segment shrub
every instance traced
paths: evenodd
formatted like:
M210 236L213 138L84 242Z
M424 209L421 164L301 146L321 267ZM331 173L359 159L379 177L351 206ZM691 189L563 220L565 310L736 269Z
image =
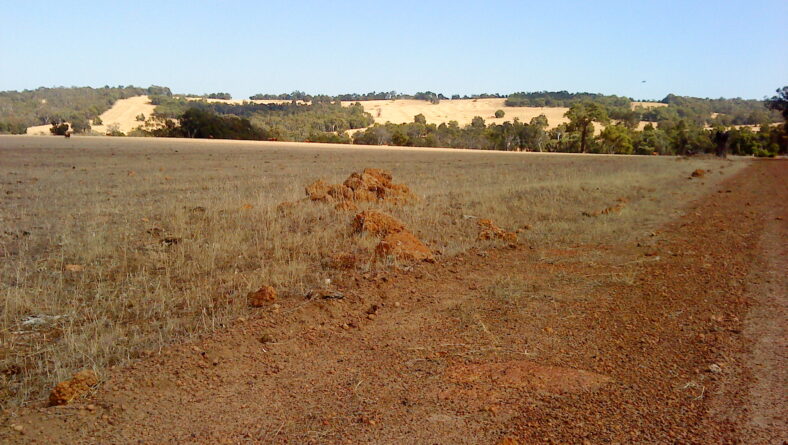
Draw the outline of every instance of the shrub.
M502 118L505 116L505 112L504 111L499 109L500 110L495 111L494 115L496 119L497 118Z

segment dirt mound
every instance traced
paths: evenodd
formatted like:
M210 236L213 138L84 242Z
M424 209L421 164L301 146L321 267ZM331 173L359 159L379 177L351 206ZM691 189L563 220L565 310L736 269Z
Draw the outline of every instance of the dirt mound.
M91 387L98 384L98 378L95 372L91 370L84 370L77 373L69 380L63 381L57 384L50 393L49 402L49 406L63 405L67 404L79 397L87 393Z
M313 201L330 202L388 202L396 204L403 204L418 199L405 184L393 184L391 173L381 169L367 168L360 172L354 172L341 184L330 184L321 179L307 186L305 191L309 199ZM341 210L348 210L345 208L337 208Z
M403 223L397 219L383 212L375 210L366 210L356 215L353 221L353 228L356 233L367 232L371 234L382 238L390 234L403 231L405 227Z
M696 177L704 177L706 173L706 171L702 169L696 169L691 173L691 177L695 178Z
M398 259L408 261L423 261L434 262L434 257L429 248L412 233L406 229L402 222L388 214L375 210L366 210L356 215L353 222L353 230L358 233L367 232L383 240L376 246L375 253L377 257L393 256Z
M516 242L518 238L516 233L504 230L494 224L493 220L487 219L481 219L477 221L477 223L480 229L478 240L487 240L500 239L509 242Z
M409 231L405 230L398 232L389 234L377 245L375 251L377 256L383 257L391 255L401 260L410 261L419 261L434 262L435 260L433 255L429 248L425 245Z
M557 394L562 393L574 393L594 390L611 381L609 377L592 372L568 368L542 365L526 360L519 360L506 362L456 366L447 370L447 376L451 382L469 384L489 384L512 388L524 388L537 391Z
M268 304L276 302L276 298L277 296L276 291L273 287L269 286L264 286L256 291L248 294L247 299L249 305L253 307L263 307Z

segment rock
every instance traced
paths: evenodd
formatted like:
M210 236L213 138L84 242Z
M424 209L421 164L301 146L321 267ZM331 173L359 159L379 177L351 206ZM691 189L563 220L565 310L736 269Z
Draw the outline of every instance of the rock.
M260 343L265 344L270 343L275 341L274 337L270 334L267 333L263 333L260 337L259 339Z
M98 384L98 378L95 372L91 370L84 370L77 373L69 380L58 383L51 392L49 398L49 405L52 406L64 405L69 403L77 398L82 396L88 392L90 388Z
M711 372L716 374L718 373L722 373L722 369L718 364L714 363L714 364L709 365L708 369L710 373Z
M263 307L276 301L277 295L276 291L273 287L269 286L264 286L256 291L248 294L247 299L249 306L254 307Z
M705 170L701 169L696 169L691 173L691 177L703 177L707 173Z

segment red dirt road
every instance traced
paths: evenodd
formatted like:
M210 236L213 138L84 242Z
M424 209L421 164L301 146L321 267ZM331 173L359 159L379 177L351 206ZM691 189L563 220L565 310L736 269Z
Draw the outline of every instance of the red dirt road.
M0 442L17 443L334 443L495 444L507 437L515 443L782 443L786 438L786 242L787 162L758 160L648 241L636 245L584 245L571 249L530 249L527 245L462 255L447 263L423 264L407 271L351 272L336 283L346 298L305 300L302 295L283 298L279 307L200 342L177 346L110 372L107 380L89 397L62 408L31 407L4 414Z

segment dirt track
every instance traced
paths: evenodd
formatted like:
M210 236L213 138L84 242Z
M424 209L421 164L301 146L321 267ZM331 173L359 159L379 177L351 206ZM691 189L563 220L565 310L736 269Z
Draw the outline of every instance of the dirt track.
M7 427L0 432L1 442L156 443L497 443L506 436L523 443L778 443L788 438L785 403L784 344L785 277L777 268L784 267L788 193L785 161L756 162L657 234L648 245L579 245L572 249L531 249L526 245L482 252L473 251L444 263L420 265L408 271L352 275L336 286L347 296L342 300L307 300L300 296L283 297L280 308L202 342L175 347L118 370L89 398L63 408L31 408L5 415L4 425L22 425L22 434ZM753 266L765 268L765 273L753 273Z

